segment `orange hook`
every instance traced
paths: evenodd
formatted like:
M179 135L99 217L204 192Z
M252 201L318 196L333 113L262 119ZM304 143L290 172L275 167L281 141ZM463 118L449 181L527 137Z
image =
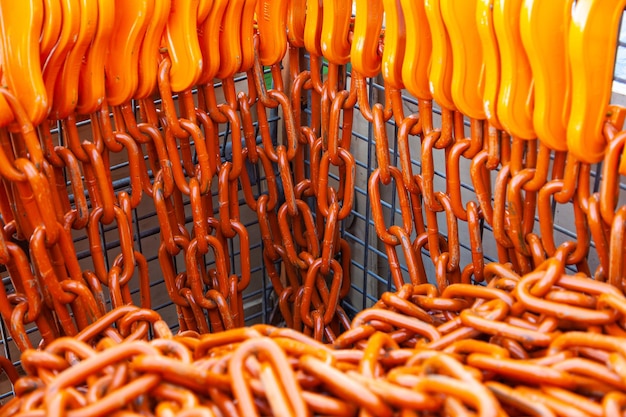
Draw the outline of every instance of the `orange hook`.
M53 118L60 119L67 117L75 109L78 98L79 76L83 59L96 31L96 25L98 17L98 3L90 0L80 0L80 17L78 30L75 34L75 43L68 53L62 69L57 78L54 88L54 99L52 103L51 115Z
M261 64L265 66L270 66L278 63L286 53L287 42L286 24L288 0L259 0L257 4L257 19L259 38L259 59Z
M436 102L447 109L454 110L455 108L451 91L452 69L452 51L449 37L441 15L440 0L425 0L425 10L432 36L432 48L431 63L429 71L429 77L430 89Z
M318 56L322 56L321 37L323 17L323 0L307 0L306 9L306 16L304 32L304 43L306 50L310 53Z
M529 0L525 0L522 5L520 22L521 38L528 57L534 79L535 108L533 114L533 125L539 139L550 148L562 151L567 150L566 135L566 128L569 115L569 94L570 70L566 52L566 39L571 18L572 0L551 2L537 2Z
M426 100L432 100L432 95L429 85L428 72L431 59L432 47L432 37L430 28L426 14L425 6L423 1L406 0L401 0L402 10L405 19L407 44L404 56L404 60L402 68L402 75L403 81L408 91L419 99Z
M107 0L98 0L98 6L97 27L90 46L86 53L79 75L78 98L76 109L79 114L90 114L96 111L104 101L105 95L105 59L110 40L113 33L115 13L115 4Z
M350 52L351 46L349 40L349 34L352 9L352 0L334 0L325 2L323 10L323 19L321 31L321 49L324 57L330 62L339 65L343 65L348 63L350 59Z
M38 124L48 115L48 95L44 84L40 61L39 48L39 39L44 17L44 3L40 0L34 0L16 3L10 0L1 0L0 5L1 12L0 17L0 33L2 37L2 58L3 73L9 88L19 99L33 124ZM0 123L7 124L12 118L11 112L3 112ZM7 108L6 101L2 100L2 108Z
M163 37L163 41L167 45L168 53L172 61L172 65L170 71L170 79L171 87L173 92L180 92L188 89L195 84L200 76L202 69L202 55L200 49L197 33L197 20L196 16L198 11L199 0L172 0L172 5Z
M384 46L382 60L382 75L385 81L385 86L393 88L400 89L405 88L402 79L402 68L406 42L406 31L403 13L400 7L400 3L395 0L383 0L386 22L386 26L384 40Z
M501 74L497 108L498 118L502 125L511 135L525 139L535 139L535 134L532 122L533 96L533 77L529 63L521 41L520 26L520 13L522 0L494 0L493 15L494 26L501 59Z
M147 0L130 1L122 0L115 0L115 29L110 39L109 50L105 63L107 102L112 105L116 106L124 103L131 99L138 86L138 74L139 56L138 52L149 21L152 16L153 9Z
M617 33L626 1L604 1L578 0L574 9L568 37L568 51L571 67L571 95L573 99L567 130L567 147L581 162L596 163L602 159L606 146L606 140L602 135L602 129L611 95L613 71L617 42Z
M228 0L215 0L207 18L203 22L199 24L198 34L203 62L202 73L197 83L203 85L211 82L216 75L220 67L220 54L215 51L219 51L220 43L220 29L224 13L228 4Z
M478 33L481 41L483 52L484 70L483 93L483 108L486 116L490 124L497 129L502 129L497 113L498 94L500 85L500 54L493 24L493 4L494 0L478 0L476 7L476 16Z
M141 46L139 62L139 77L137 90L133 98L140 99L148 98L155 90L157 83L158 64L160 56L159 49L163 32L166 26L171 6L171 0L160 0L155 3L155 7L144 37Z
M451 94L456 107L463 113L471 118L478 119L486 119L482 101L484 84L483 80L484 68L483 52L476 20L472 18L476 15L478 0L468 0L457 2L450 0L441 0L441 13L449 35L453 58Z
M381 58L378 52L384 10L382 0L356 0L356 11L354 29L354 33L351 48L351 61L353 69L366 77L374 77L380 72Z

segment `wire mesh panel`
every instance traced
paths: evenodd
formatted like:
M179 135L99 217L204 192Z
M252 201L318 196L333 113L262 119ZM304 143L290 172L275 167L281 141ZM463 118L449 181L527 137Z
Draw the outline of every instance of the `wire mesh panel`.
M343 235L350 243L352 248L352 292L345 302L346 310L354 314L376 303L384 291L395 290L391 277L388 256L381 241L377 237L372 216L367 180L376 167L375 140L372 125L366 121L360 113L356 111L351 146L357 158L357 183L355 189L355 208L350 219L344 224ZM572 202L561 204L552 200L549 211L553 220L554 238L557 246L568 240L578 240ZM381 190L382 204L386 223L390 225L397 223L401 216L396 189L391 185ZM497 262L498 258L492 226L483 221L480 230L483 246L484 263ZM460 158L460 184L462 200L467 201L475 198L476 192L471 180L470 160ZM446 155L443 150L435 150L433 158L435 162L434 179L434 189L446 192L446 181L447 174ZM469 265L472 261L468 225L461 222L458 231L461 254L461 265ZM398 167L398 126L392 118L386 124L392 164ZM420 137L410 135L409 142L412 168L416 174L422 170ZM384 85L371 78L368 83L371 105L377 102L384 103ZM597 193L600 189L602 162L590 168L591 193ZM434 268L426 244L421 250L427 277L434 283ZM417 101L408 94L402 94L403 106L407 114L417 113ZM591 238L588 259L590 271L594 271L599 266L595 249L596 242ZM439 232L447 239L448 233L445 217L438 215ZM404 255L399 252L400 266L404 274L409 274ZM626 183L620 182L619 205L625 198ZM539 215L537 211L533 232L540 234ZM469 119L463 121L466 134L469 134ZM494 185L499 168L491 173ZM441 110L435 107L435 114L441 118ZM551 168L554 163L554 154L551 160ZM619 100L617 93L613 100ZM417 237L413 231L412 240ZM575 266L569 266L573 272ZM439 118L436 123L442 123Z
M151 199L144 199L141 204L132 210L132 242L134 249L145 257L145 271L149 277L150 306L168 322L174 332L178 329L179 323L175 305L168 294L158 256L161 229L155 207ZM267 281L262 256L262 245L258 228L258 217L246 206L243 194L239 191L239 203L243 224L249 232L249 243L251 284L243 295L245 318L247 325L269 321L274 305L271 286ZM73 239L77 258L82 269L93 271L95 262L92 248L94 244L100 247L104 264L110 269L121 251L120 236L117 223L104 226L100 224L97 231L98 238L96 242L90 242L86 229L73 230ZM130 190L131 176L127 155L123 152L117 154L111 153L109 163L113 189L116 194ZM4 356L20 368L20 353L3 321L0 325L1 336L0 347ZM219 133L220 145L220 155L223 161L232 161L232 148L230 144L232 133L230 125L226 124ZM229 264L233 274L241 273L241 250L239 237L229 241ZM265 173L256 166L247 163L245 168L255 190L259 194L266 189ZM78 133L82 140L93 140L92 122L87 119L77 123ZM139 273L135 273L129 284L133 302L141 306ZM182 195L182 203L184 210L184 225L189 226L193 223L189 197ZM273 135L276 139L280 118L278 112L274 110L266 120ZM41 336L36 325L32 322L27 328L30 341L35 347L41 342ZM14 394L5 373L0 388L0 400L5 400ZM63 127L61 123L50 131L55 143L65 147ZM4 267L2 272L4 289L9 295L16 292ZM184 252L175 258L174 267L176 272L185 270ZM245 73L234 79L237 89L247 89ZM72 205L75 199L69 178L69 170L64 171ZM215 256L206 255L205 268L215 268ZM25 253L29 252L28 243L15 236L14 241L22 247ZM148 164L148 157L145 147L142 152L152 182L154 175ZM105 287L104 292L106 306L111 309L110 292ZM212 197L217 200L217 183L212 185ZM258 122L254 121L255 135L259 144ZM221 83L214 86L221 94ZM195 145L191 141L192 153Z
M384 19L372 19L372 2L359 3L360 15L326 2L325 18L342 19L344 27L321 25L321 10L307 10L306 19L318 19L319 36L304 40L271 25L272 13L305 13L291 4L252 1L199 7L197 19L180 26L180 9L172 9L154 83L160 95L115 101L115 64L106 68L111 106L100 106L79 122L58 96L52 108L57 127L42 119L0 129L1 157L24 171L3 167L1 263L8 265L4 275L2 345L4 356L40 382L62 368L66 379L81 382L98 374L99 384L118 384L101 400L97 384L84 389L93 405L72 389L42 403L46 407L113 407L113 397L144 388L157 398L181 398L170 382L203 393L189 401L227 410L298 412L308 406L322 415L328 410L352 416L360 407L375 415L391 415L409 403L400 394L410 395L415 409L462 409L463 393L478 389L481 400L468 406L476 410L518 406L502 378L538 386L537 373L552 371L546 395L580 400L590 410L616 408L609 391L623 388L622 356L624 288L622 255L626 185L616 173L624 141L622 108L610 106L589 144L607 148L588 157L580 140L537 138L533 129L541 124L527 115L530 100L512 99L491 115L489 100L466 84L450 83L451 57L469 64L473 56L458 55L463 25L454 19L461 9L428 7L428 22L447 36L436 37L426 92L415 89L395 53L407 45L394 20L417 17L410 5L384 4L388 27L372 38L363 32L363 19L379 27ZM242 16L243 25L207 25L191 32L204 40L202 52L180 72L179 35L201 21ZM598 390L590 376L570 378L578 363L554 364L579 354L609 369ZM129 380L94 366L97 354L133 356ZM525 51L504 45L511 28L472 19L494 31L511 63L503 58L501 83L509 82L505 72ZM509 78L539 95L543 90L528 68ZM380 68L370 69L353 39L367 41ZM22 386L13 392L5 380L0 400L33 394ZM17 118L25 117L11 92L1 88ZM211 67L210 40L219 48L221 63ZM420 372L408 376L388 371L396 366ZM539 398L538 390L524 386L514 389ZM113 321L94 335L101 316ZM207 396L200 379L215 382ZM580 342L582 351L560 352ZM595 343L618 353L598 353ZM482 70L464 74L477 81ZM149 352L147 360L131 350ZM212 29L217 39L204 39ZM28 351L21 367L20 351ZM577 394L561 391L575 386Z
M357 111L354 116L351 148L356 158L355 202L350 216L342 225L342 235L350 244L352 250L351 265L352 291L342 303L351 316L377 302L383 292L395 289L392 283L387 254L375 231L367 183L368 178L377 166L375 151L375 138L372 125ZM145 255L150 277L152 307L170 322L174 331L178 325L175 309L162 280L158 258L159 234L160 228L154 207L148 200L132 211L133 239L136 250ZM240 204L245 225L251 233L250 243L253 283L244 296L246 304L246 323L271 322L277 311L277 301L267 280L262 259L262 245L258 231L257 216L247 208L240 193ZM551 208L557 242L576 238L571 206L554 203ZM114 191L119 192L130 186L129 164L122 152L111 156L110 169L112 174ZM388 224L394 224L401 214L397 192L391 185L381 190L381 204ZM120 244L115 225L99 228L105 261L110 266L118 252ZM93 267L88 238L83 229L73 234L80 266L88 269ZM435 151L434 189L445 190L446 164L444 151ZM483 222L481 232L483 238L485 262L497 261L496 248L488 243L494 241L492 228ZM386 122L387 135L390 139L390 152L393 165L398 166L398 127L393 118ZM384 83L380 77L368 79L369 104L384 103ZM469 161L463 159L461 169L461 187L464 199L473 197L475 191L470 179ZM1 345L5 356L19 365L19 353L3 325ZM412 135L409 140L412 167L416 173L421 171L420 139ZM223 160L232 160L232 150L229 143L230 130L228 124L219 135L222 144L220 150ZM467 265L471 260L467 231L461 228L459 238L462 250L461 265ZM257 167L247 166L247 170L259 192L265 189L264 176ZM407 93L402 95L402 104L406 114L417 113L417 100ZM592 192L599 191L601 163L590 171ZM230 242L231 266L235 273L239 260L238 241ZM78 122L80 138L89 139L92 135L90 121ZM622 46L621 37L614 78L617 84L622 82L621 50ZM268 121L271 125L272 134L275 138L280 130L277 123L280 119L277 111ZM63 144L61 124L50 132L59 144ZM188 198L184 197L186 224L192 223ZM31 326L29 333L34 344L40 340L35 326ZM245 89L245 75L235 79L238 90ZM425 260L424 265L430 278L434 276L433 264ZM409 273L404 258L400 252L400 263L403 273ZM446 219L440 219L442 235L447 238ZM593 250L590 256L591 271L598 265ZM346 74L346 85L349 89L352 82L349 64ZM132 291L135 302L139 304L138 293L138 281ZM4 284L8 293L13 291L10 281L4 278ZM429 259L429 250L422 249L421 253L424 258ZM617 92L612 101L619 102L621 95ZM256 137L259 144L258 123L255 121ZM207 259L207 267L214 265L214 259ZM213 198L217 196L216 184L213 185ZM469 134L469 120L463 122ZM336 182L339 176L335 172L331 177ZM440 110L435 107L435 115L441 116ZM310 119L310 108L306 107L305 111ZM620 183L620 191L626 188L626 184ZM176 261L184 265L184 259L180 258ZM592 249L596 242L591 240Z

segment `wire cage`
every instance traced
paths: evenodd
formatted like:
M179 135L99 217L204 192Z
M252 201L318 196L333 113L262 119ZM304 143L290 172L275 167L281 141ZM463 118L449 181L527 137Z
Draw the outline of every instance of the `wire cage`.
M377 303L384 292L397 290L389 263L398 262L403 276L410 275L410 267L401 251L396 252L397 260L390 259L389 253L377 234L368 182L377 166L375 126L365 119L357 103L351 130L350 150L356 160L353 211L341 222L340 235L350 247L349 267L351 286L348 294L340 303L350 318ZM249 234L250 283L243 295L245 324L267 323L280 326L284 324L277 295L273 290L263 258L263 243L257 214L247 206L241 186L238 190L240 217ZM132 246L146 258L152 307L166 320L175 333L180 325L176 306L169 297L159 261L160 229L157 212L151 199L146 199L132 211ZM399 127L394 118L388 118L384 127L389 143L390 165L401 166L400 153L407 152L411 154L410 165L414 173L422 172L422 142L414 135L409 136L408 149L400 150ZM557 246L565 241L577 241L576 216L572 202L559 203L551 199L548 211L552 218L554 242ZM459 265L464 266L476 261L470 242L471 229L461 220L452 229L443 209L435 215L439 233L445 242L453 232L459 241ZM383 218L388 226L402 221L402 199L393 185L381 186L380 193ZM120 238L114 222L111 226L99 226L100 243L107 268L111 268L121 250ZM447 193L449 150L434 148L431 155L433 168L432 190ZM112 156L109 164L115 193L127 190L132 182L129 164L123 152ZM483 263L497 262L499 258L493 227L482 219L479 226ZM94 262L87 230L73 231L74 246L81 267L92 270ZM473 185L471 159L459 158L461 201L475 199L477 192ZM4 323L0 322L0 352L20 369L20 354ZM368 106L373 107L375 103L385 104L385 82L379 77L367 78ZM246 162L243 167L255 192L260 194L268 188L266 174L256 166ZM220 124L220 161L232 161L232 127L230 123ZM237 237L228 240L229 265L232 273L239 274L242 261L241 239ZM273 142L277 143L283 135L283 112L274 108L267 119ZM418 254L429 281L436 284L435 270L427 244L422 244ZM599 192L603 179L601 162L590 167L590 193ZM408 91L402 91L400 103L405 114L418 114L418 102ZM595 239L589 239L588 271L594 272L600 263L595 248ZM50 132L57 145L65 145L64 125L58 123ZM194 221L188 196L183 196L185 226L191 228ZM91 121L87 119L77 123L79 135L87 139L92 137ZM0 404L15 395L6 378L0 385ZM140 280L135 276L130 284L132 299L139 306ZM32 323L27 330L31 343L36 347L42 337ZM236 91L247 91L246 74L239 74L234 78ZM343 67L346 89L350 89L354 81L350 64ZM310 124L312 116L310 95L302 102L302 111ZM620 177L618 197L618 206L626 202L626 182ZM9 294L15 292L7 271L2 271L4 290ZM553 154L547 176L557 175L563 161L555 161ZM340 171L331 169L329 183L335 186L341 182ZM175 257L174 267L176 272L185 268L184 253ZM493 195L500 168L489 171ZM541 235L540 214L535 212L533 233ZM470 136L470 119L465 117L457 121L464 127L465 135ZM256 144L262 143L258 120L253 120ZM434 125L440 127L442 112L436 105L434 111ZM302 52L301 61L307 70L311 69L311 58ZM205 268L215 267L215 257L205 256ZM219 192L216 180L211 187L213 200L217 201ZM272 173L281 192L283 185L278 170ZM311 175L310 154L305 164L307 177ZM616 67L615 84L625 80ZM272 88L270 70L265 68L266 82ZM326 76L327 62L322 61L320 72ZM306 201L313 211L316 203L312 198ZM105 289L107 306L112 305L109 293ZM617 93L611 102L619 103L622 97ZM215 88L219 96L223 85L216 83ZM576 272L576 265L568 265L570 272ZM133 110L139 113L139 105L133 102ZM212 209L218 215L219 207L216 203ZM626 44L620 39L620 52ZM412 230L411 239L417 238L416 232ZM153 172L149 170L150 180L154 180ZM485 283L472 280L477 286ZM198 92L193 91L196 102ZM69 178L66 187L71 188ZM192 141L191 150L196 152Z
M357 181L355 185L355 204L350 216L343 224L341 232L352 248L351 271L352 288L349 296L341 302L351 317L376 303L383 292L395 289L388 264L388 256L377 237L371 212L367 180L376 166L374 136L372 128L359 112L355 112L354 129L352 133L354 151L357 156ZM167 319L173 331L177 330L178 324L173 303L167 295L158 260L159 227L153 205L148 201L133 210L133 240L138 250L146 256L150 270L150 283L154 309ZM275 322L277 302L262 261L262 245L260 237L250 239L252 284L244 293L246 325ZM552 205L552 215L555 220L555 235L562 241L577 238L571 219L571 204ZM121 245L114 225L100 228L100 234L107 264L111 264ZM111 162L114 181L113 185L116 192L126 189L129 185L128 161ZM399 202L394 189L390 188L383 196L382 205L385 212L385 219L392 225L395 217L400 216ZM19 367L20 354L2 322L2 339L0 343L4 355ZM77 249L77 255L82 265L90 265L91 254L85 231L75 233L74 243ZM485 223L482 231L485 244L485 262L497 262L497 255L494 247L488 248L488 242L493 240L493 229ZM258 232L258 219L254 213L246 211L243 195L239 201L245 225L251 233ZM384 84L370 78L368 85L372 105L383 100ZM445 188L445 162L441 152L435 172L435 188ZM219 135L222 140L221 152L224 161L233 158L227 146L231 127L226 125ZM470 197L475 191L469 179L469 161L466 163L461 187ZM464 266L472 260L466 233L460 240ZM417 101L407 93L401 97L408 114L417 112ZM601 162L590 172L594 192L598 191L601 178ZM257 179L255 186L259 191L263 188L265 177L250 165L247 169L252 177ZM415 141L412 149L414 157L411 162L417 173L421 167L419 152L419 142ZM269 120L274 138L279 128L280 115L276 112ZM237 258L240 253L231 241L231 266L237 274ZM388 137L397 138L398 127L391 118L387 123ZM392 141L389 146L393 164L397 165L397 141ZM35 326L31 326L29 334L34 345L39 342L40 336ZM89 135L89 119L78 124L82 135ZM3 282L8 293L14 291L5 269ZM13 395L9 384L5 382L6 390L0 399L6 399ZM62 136L61 124L50 132L58 138ZM589 255L592 268L598 264L593 249ZM245 74L236 78L238 88L245 83ZM624 198L626 183L620 182L620 198ZM428 276L434 276L432 264L427 262ZM408 274L406 263L401 255L401 269ZM186 226L192 223L191 213L187 213ZM207 259L207 267L214 265L215 259ZM444 221L441 232L447 238ZM430 256L426 249L421 253L425 258ZM132 292L135 296L139 292L136 285ZM338 178L336 173L330 177L337 182ZM185 198L185 206L189 206L189 199ZM218 195L214 186L213 197ZM258 137L258 121L255 125ZM350 83L350 71L347 75Z

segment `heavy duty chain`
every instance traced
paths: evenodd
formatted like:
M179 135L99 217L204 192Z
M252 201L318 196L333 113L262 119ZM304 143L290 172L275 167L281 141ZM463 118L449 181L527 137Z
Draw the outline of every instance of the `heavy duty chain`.
M620 330L615 334L626 308L626 297L613 286L587 277L537 272L521 277L499 264L488 264L488 286L451 284L441 293L434 284L406 284L396 293L385 292L375 307L361 312L352 320L351 329L338 337L333 345L325 345L294 330L262 325L203 335L188 330L173 336L165 322L153 311L127 305L111 311L72 338L60 337L41 350L26 350L21 359L28 376L15 381L16 397L3 407L0 416L27 416L57 414L100 416L110 413L128 415L323 415L352 416L360 409L362 414L379 416L432 414L465 415L473 410L480 416L519 415L620 415L624 405L624 364L626 353ZM549 305L565 298L580 301L564 312ZM532 291L549 279L556 282L544 296L533 296ZM146 342L150 329L156 338Z
M599 157L586 157L574 139L534 137L533 124L520 91L507 108L481 101L469 72L465 84L457 82L459 68L472 63L452 41L462 35L450 2L357 1L354 18L350 1L323 2L247 0L171 1L124 4L85 3L78 21L69 10L52 10L44 24L41 6L11 7L0 1L1 49L44 60L22 81L17 60L4 55L2 63L8 86L0 88L0 262L9 274L0 290L0 315L22 355L23 377L5 357L0 362L17 395L0 410L0 416L87 415L298 415L378 416L451 415L621 415L626 407L625 206L621 205L620 175L624 173L625 109L610 105L592 144L605 143ZM383 293L375 305L350 317L341 302L351 293L352 249L345 233L345 222L355 210L358 158L352 142L355 117L363 118L373 130L374 148L367 186L372 225L386 256L392 291ZM180 332L176 336L153 309L148 258L134 229L134 210L143 205L153 206L159 229L158 261L169 299L175 304ZM243 294L251 282L252 268L262 263L275 295L281 328L264 325L245 327ZM485 97L507 84L506 63L493 74L487 47L508 38L499 24L508 12L502 1L470 2L487 15L472 37L484 37L485 76L497 85L483 86ZM243 206L256 215L263 259L251 257L251 232L240 212ZM119 153L127 164L127 188L117 189L111 161ZM575 240L556 237L555 215L567 211ZM120 246L113 259L101 235L112 231ZM531 53L518 67L541 79ZM89 261L79 261L77 241L88 241ZM382 198L391 190L397 209L392 214ZM282 117L277 134L270 127L271 113ZM486 246L494 246L498 262L485 260ZM417 113L405 106L409 95L417 100ZM512 77L521 91L531 81ZM597 266L589 261L591 246L597 254ZM31 339L30 328L37 328L40 340ZM385 92L375 91L374 81L382 83ZM581 110L572 104L572 121ZM84 124L92 131L78 134Z

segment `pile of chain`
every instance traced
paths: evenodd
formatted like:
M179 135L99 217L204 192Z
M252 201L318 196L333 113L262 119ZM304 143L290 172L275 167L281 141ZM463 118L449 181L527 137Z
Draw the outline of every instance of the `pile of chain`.
M491 117L462 111L449 80L428 84L451 63L427 64L446 51L400 41L412 33L423 43L445 23L430 8L415 10L400 2L360 2L354 20L349 2L260 1L201 1L113 2L85 2L72 29L57 16L59 37L34 2L0 10L3 69L8 88L0 88L0 263L8 270L10 285L0 285L0 314L19 350L28 376L19 379L8 360L0 363L14 383L16 398L0 411L1 415L106 415L218 415L293 414L368 415L468 414L468 408L482 414L617 415L626 404L624 239L626 206L619 206L625 110L612 106L600 135L606 146L597 185L591 185L592 165L543 140L512 134ZM351 321L340 303L350 292L351 247L342 236L342 223L353 210L357 163L350 149L355 111L373 126L376 167L368 178L369 205L376 233L385 247L394 293L384 293L376 307L361 312ZM180 333L174 337L152 308L148 260L133 229L133 210L145 203L154 205L160 229L158 259L168 294L177 309ZM243 292L251 281L251 266L263 263L275 292L283 321L290 330L262 326L244 328ZM240 198L257 215L264 259L251 260L249 236L240 216ZM556 243L554 214L557 204L572 208L576 240ZM113 190L111 154L127 155L129 188ZM100 236L106 225L117 233L121 250L110 263ZM401 216L387 216L381 200L381 186L394 187ZM499 263L485 264L482 243L491 229ZM80 265L73 239L77 236L87 236L91 258ZM435 154L445 155L445 188L435 189ZM277 108L282 118L282 138L272 137L268 114ZM385 98L375 103L370 80L382 73ZM418 113L405 115L404 87L417 99ZM390 153L387 126L397 125L397 152ZM78 122L89 119L92 137L78 136ZM592 271L587 261L592 240L600 264ZM384 10L388 24L383 37L374 29ZM27 329L35 326L42 338L36 351ZM369 61L354 46L365 35ZM390 20L416 18L423 24L409 24L391 25ZM131 283L139 289L139 307L132 307ZM434 97L441 108L441 126L435 126ZM461 246L468 247L472 261L462 266ZM236 89L237 74L247 75L247 88ZM469 242L459 242L459 227L467 227ZM471 200L461 187L462 181L472 185ZM220 80L224 100L218 99L215 80ZM425 262L432 262L435 276L427 276ZM385 225L385 219L400 217L401 224ZM59 136L51 134L53 123L61 127ZM304 51L311 69L302 69ZM220 130L231 132L221 144Z
M580 276L563 275L562 265L552 261L544 273L534 273L521 277L497 264L488 265L489 283L486 287L452 283L441 294L433 284L405 285L396 293L384 293L376 306L358 313L349 329L331 345L325 345L295 330L262 325L209 334L186 331L173 336L165 322L154 311L128 306L113 310L75 336L59 338L42 350L27 350L22 356L22 365L29 375L14 382L17 396L0 410L0 416L39 416L56 415L252 416L256 415L299 416L315 415L366 416L465 415L618 416L626 406L626 348L622 315L626 314L626 298L611 285ZM576 302L567 308L554 307L565 299ZM149 331L155 335L154 340L146 341Z

